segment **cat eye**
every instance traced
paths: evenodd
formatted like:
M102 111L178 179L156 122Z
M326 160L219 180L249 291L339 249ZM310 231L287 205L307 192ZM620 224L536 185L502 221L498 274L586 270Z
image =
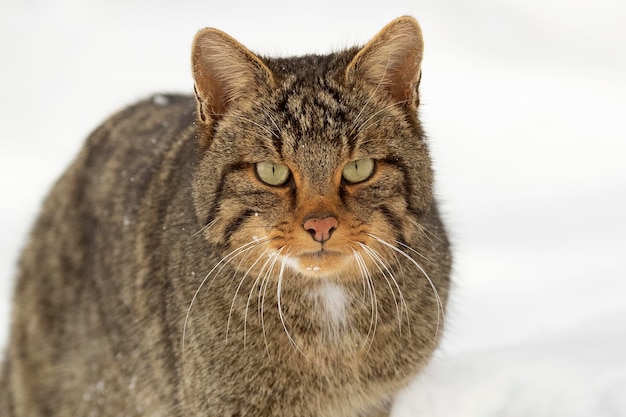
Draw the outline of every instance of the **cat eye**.
M290 171L288 167L284 165L266 161L264 162L255 163L255 167L258 178L263 182L269 185L274 186L280 186L286 184L290 176Z
M366 158L353 161L347 164L343 169L342 175L343 179L349 183L354 184L362 182L366 180L373 174L375 166L374 160L370 158Z

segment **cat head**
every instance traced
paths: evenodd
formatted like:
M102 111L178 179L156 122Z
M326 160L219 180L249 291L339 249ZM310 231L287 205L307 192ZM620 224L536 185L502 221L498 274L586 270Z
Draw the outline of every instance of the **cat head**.
M417 114L423 42L419 25L412 17L401 17L388 24L365 46L327 55L277 59L259 57L226 34L214 29L204 29L197 34L193 44L192 64L197 102L197 122L201 156L194 181L194 199L198 217L206 226L205 237L228 257L238 258L232 264L243 271L272 269L309 278L360 279L360 275L377 266L376 257L391 253L391 247L420 245L420 220L430 211L433 203L431 167L424 136Z

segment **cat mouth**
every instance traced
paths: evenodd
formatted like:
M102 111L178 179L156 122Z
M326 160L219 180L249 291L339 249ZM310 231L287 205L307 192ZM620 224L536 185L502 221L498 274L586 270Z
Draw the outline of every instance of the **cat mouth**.
M348 259L348 258L345 254L335 251L330 251L324 249L314 252L307 252L294 256L289 256L286 263L295 271L301 274L311 276L322 276L334 274L343 269Z

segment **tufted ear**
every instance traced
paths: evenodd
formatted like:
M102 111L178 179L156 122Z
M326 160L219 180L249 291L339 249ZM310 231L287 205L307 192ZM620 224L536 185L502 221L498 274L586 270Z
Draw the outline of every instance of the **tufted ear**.
M368 84L378 91L385 92L396 102L409 103L417 107L419 100L417 91L421 74L420 66L423 54L423 39L419 24L413 17L404 16L394 20L387 25L368 43L359 51L348 66L346 72L346 78L348 82L362 81Z
M194 39L192 50L192 67L200 121L207 123L218 118L233 104L244 97L262 84L273 84L273 77L271 72L258 57L230 36L216 29L209 28L199 31Z

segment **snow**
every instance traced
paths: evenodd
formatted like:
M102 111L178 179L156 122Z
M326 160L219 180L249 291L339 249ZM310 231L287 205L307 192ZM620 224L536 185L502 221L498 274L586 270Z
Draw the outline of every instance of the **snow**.
M418 415L426 409L430 417L458 416L471 417L550 417L554 416L585 417L590 416L599 417L626 416L626 338L613 337L616 333L614 326L626 322L626 314L619 315L605 316L579 325L576 329L555 332L552 336L520 345L485 349L479 351L465 352L444 358L437 357L426 372L402 397L395 413L395 417L406 417Z
M411 13L421 22L426 43L422 85L422 117L431 139L442 206L455 246L455 280L444 343L430 367L405 394L394 412L394 416L626 416L626 216L626 148L624 118L626 111L626 31L622 25L626 6L616 0L470 0L409 0L333 2L322 0L301 5L275 0L261 2L153 1L41 1L4 0L0 8L0 90L3 96L0 105L0 324L0 346L6 342L15 261L44 194L77 152L86 135L114 110L155 92L191 92L189 47L195 31L206 26L219 27L259 53L284 55L327 51L366 41L395 16Z

